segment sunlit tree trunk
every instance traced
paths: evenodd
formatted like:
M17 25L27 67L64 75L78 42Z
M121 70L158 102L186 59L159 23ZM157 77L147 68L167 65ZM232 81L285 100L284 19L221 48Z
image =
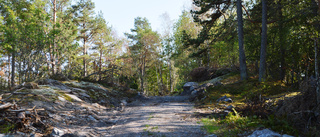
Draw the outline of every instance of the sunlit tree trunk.
M100 50L99 63L99 81L103 80L102 79L102 56L103 52L101 48Z
M54 35L53 38L53 44L54 45L50 46L49 50L50 54L51 65L52 69L51 67L52 74L53 76L56 72L56 61L55 57L56 47L56 39ZM56 19L56 0L53 0L53 27L54 25L53 29L55 29Z
M169 86L170 90L170 93L174 92L173 91L173 77L172 74L173 76L172 72L172 68L171 64L172 66L171 61L172 60L168 59L169 69L169 84L170 88Z
M86 41L87 43L85 34L82 35L84 35L83 44L83 56L84 54L83 61L83 76L86 77L87 75L87 61L86 60L87 50ZM85 24L83 24L84 29L85 28Z

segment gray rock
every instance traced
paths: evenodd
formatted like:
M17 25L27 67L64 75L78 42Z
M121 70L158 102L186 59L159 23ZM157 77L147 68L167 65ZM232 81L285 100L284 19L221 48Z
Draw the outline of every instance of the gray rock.
M209 137L219 137L217 135L213 134L209 135L207 136Z
M218 99L217 98L217 102L230 102L231 104L232 100L232 99L227 97L226 95L222 97Z
M83 97L90 98L90 96L88 94L84 93L79 93L79 95Z
M231 110L235 107L232 105L228 105L230 106L226 107L226 110Z
M284 137L295 137L293 136L292 136L285 134L281 136Z
M232 112L228 110L224 110L223 112L227 115Z
M221 86L223 84L219 81L215 83L214 86Z
M228 98L222 101L226 102L230 102L229 103L233 102L231 98Z
M282 135L271 130L267 129L262 129L264 130L257 130L255 131L250 135L247 137L284 137Z
M89 121L97 122L97 120L91 115L89 115L88 118Z
M72 91L75 92L86 93L88 91L78 88L72 88Z
M59 96L58 96L58 100L64 102L68 101L63 97Z
M198 91L197 90L193 90L191 93L191 95L197 95L198 93Z
M193 90L194 90L199 86L198 83L194 82L188 82L184 84L183 89L183 93L182 91L181 95L190 95Z
M192 85L189 89L190 91L194 91L195 89L194 85L193 87Z
M222 97L218 99L217 98L217 102L219 102L227 98L226 95Z
M65 134L60 137L78 137L78 135L67 133L69 134Z
M20 135L10 135L0 134L0 137L15 137Z
M65 94L68 96L74 101L78 102L82 102L82 100L75 95L69 94Z
M187 87L198 86L198 83L196 82L188 82L186 83L185 83L183 87Z
M27 116L31 115L31 112L29 111L25 111L25 115Z
M59 137L63 135L64 133L65 132L57 128L54 128L52 132L49 136L52 137Z

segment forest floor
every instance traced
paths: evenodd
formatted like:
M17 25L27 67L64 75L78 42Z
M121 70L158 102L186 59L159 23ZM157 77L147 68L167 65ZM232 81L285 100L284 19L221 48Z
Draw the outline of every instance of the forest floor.
M254 79L242 82L239 82L239 75L229 75L226 79L220 80L223 85L213 86L208 87L204 92L195 98L190 96L179 96L147 97L139 95L133 90L124 91L120 88L108 88L96 83L72 81L41 80L34 83L27 83L10 92L0 92L0 130L0 135L9 134L16 136L27 136L74 137L78 136L95 137L105 136L120 137L185 137L228 136L247 136L257 130L269 128L281 134L297 135L301 134L287 120L276 117L278 115L289 112L296 112L301 109L294 107L300 105L289 105L299 103L308 98L315 93L298 96L300 92L293 92L280 82L272 82L260 83ZM294 117L296 122L304 123L303 122L315 116L309 116L303 117ZM227 101L219 102L220 98L225 96L232 99L231 103ZM314 104L309 101L300 107L307 108L308 104ZM318 132L309 131L310 133L318 135Z
M97 137L101 136L124 137L199 137L206 136L206 132L201 129L202 124L200 123L200 119L196 118L194 114L202 110L198 109L195 109L193 104L189 102L187 96L168 96L164 97L147 97L135 100L132 102L127 104L127 106L118 110L103 111L97 112L97 115L91 114L94 118L84 120L80 123L72 123L70 120L68 124L61 122L57 127L63 130L64 133L70 133L77 136L86 136ZM86 106L94 112L98 108Z
M16 136L52 136L56 137L61 136L78 136L97 137L101 136L124 137L142 137L146 136L163 137L195 137L208 136L202 126L201 119L195 114L203 113L201 109L196 109L193 103L189 102L189 96L146 97L137 95L136 97L128 98L120 92L112 89L105 88L100 85L86 82L63 82L64 84L57 81L47 80L49 82L37 82L44 85L39 85L36 89L30 88L28 90L26 85L22 88L10 93L3 93L3 101L14 104L9 110L0 110L0 133L10 134Z
M201 125L198 118L195 117L194 113L202 110L195 109L193 104L188 101L189 96L167 96L165 97L151 97L144 100L137 100L130 103L128 105L124 110L124 111L116 114L115 117L119 117L118 122L108 130L107 136L126 137L139 137L144 136L167 137L197 137L206 136L206 133L201 129Z

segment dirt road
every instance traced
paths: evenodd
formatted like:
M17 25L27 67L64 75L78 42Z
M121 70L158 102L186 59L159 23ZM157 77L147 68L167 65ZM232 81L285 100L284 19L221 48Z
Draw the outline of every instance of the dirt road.
M201 129L201 125L198 119L194 118L192 114L196 111L192 103L188 102L188 97L180 96L174 97L151 97L144 100L138 100L128 104L125 108L123 112L116 113L114 117L118 118L116 124L111 127L104 136L127 137L143 137L147 136L164 137L199 137L206 136L205 132Z

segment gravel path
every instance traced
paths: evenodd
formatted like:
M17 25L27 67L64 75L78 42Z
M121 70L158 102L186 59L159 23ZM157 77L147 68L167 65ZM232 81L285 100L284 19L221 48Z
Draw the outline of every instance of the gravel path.
M124 137L143 137L147 136L162 137L199 137L206 136L206 133L201 129L201 125L198 119L194 118L192 114L196 111L192 103L188 102L188 97L180 96L174 97L151 97L144 100L131 102L125 107L124 111L116 114L117 120L116 124L111 127L107 132L105 136Z

